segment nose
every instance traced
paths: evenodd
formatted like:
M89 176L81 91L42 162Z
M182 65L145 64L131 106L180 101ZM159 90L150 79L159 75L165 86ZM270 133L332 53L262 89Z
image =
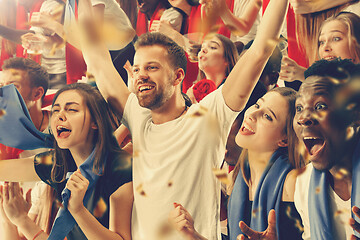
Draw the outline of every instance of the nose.
M331 49L331 45L329 41L325 41L324 46L323 44L323 49L325 52L329 52L333 49Z
M58 114L57 115L58 120L62 121L66 121L66 116L63 110L60 110Z
M251 111L248 115L248 119L253 122L255 122L260 111L257 109L253 111Z
M315 125L319 122L318 121L313 114L309 111L307 111L305 110L303 114L301 114L298 118L297 124L301 126L307 126L307 127Z
M137 73L135 74L136 78L135 77L136 81L142 80L140 81L147 80L148 78L148 72L144 69L140 68L142 69L139 69Z

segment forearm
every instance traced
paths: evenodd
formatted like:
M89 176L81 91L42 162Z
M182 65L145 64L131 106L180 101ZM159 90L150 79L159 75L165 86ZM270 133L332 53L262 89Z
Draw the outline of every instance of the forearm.
M106 239L113 240L123 240L124 238L120 236L120 235L116 233L111 231L100 224L96 218L84 207L80 208L76 213L72 213L72 215L79 226L85 235L89 240L94 239L94 240L101 239L108 240Z
M298 14L306 14L310 13L319 12L328 9L347 3L351 2L353 0L333 0L313 1L297 0L294 0L290 1L295 13Z
M251 93L255 86L261 74L266 63L276 46L287 10L288 4L288 0L271 0L268 6L261 22L258 28L257 34L253 43L249 50L241 57L229 75L222 90L226 104L233 110L238 111L242 110L245 106ZM239 76L241 76L241 81L239 81Z
M18 44L21 44L21 37L22 35L28 33L33 31L27 30L20 30L7 27L3 25L0 25L0 36Z
M18 223L17 224L18 229L26 238L27 239L34 239L36 235L36 240L46 240L48 237L48 235L33 221L27 216L26 217L22 218L20 222Z
M7 239L18 240L20 239L17 228L15 225L10 222L2 222L1 225L0 229L2 229L1 238L2 239Z
M241 17L237 17L232 13L228 7L227 7L222 11L221 16L221 17L225 24L230 25L234 27L239 31L238 36L243 36L247 34L250 30L254 23L258 15L262 2L261 0L249 0L251 1L247 4L245 9Z
M125 105L130 92L119 74L112 63L111 57L101 36L101 29L97 26L96 21L92 16L92 8L89 0L79 0L79 10L78 18L81 26L82 36L82 50L85 61L88 67L88 71L95 77L98 88L105 99L121 114Z
M0 160L0 181L19 182L36 181L40 181L40 179L36 173L34 168L34 164L33 157L29 157L31 158L18 159Z

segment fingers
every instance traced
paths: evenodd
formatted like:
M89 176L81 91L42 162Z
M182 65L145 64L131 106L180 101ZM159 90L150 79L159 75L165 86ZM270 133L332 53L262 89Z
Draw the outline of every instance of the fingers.
M89 185L89 181L82 175L79 169L73 173L69 179L66 185L66 189L67 188L71 191L77 189L87 189L88 185Z
M352 211L355 215L356 216L360 218L360 209L358 207L354 206L352 207Z
M356 237L355 235L351 235L350 240L359 240L360 238Z
M359 233L360 233L360 224L352 218L350 218L349 223L350 225L353 229L355 231ZM360 209L358 207L354 206L352 207L352 211L355 215L355 216L359 217L360 215ZM356 238L353 239L359 239L355 237L357 236L353 236Z
M270 211L268 217L268 233L274 235L276 235L276 219L275 210L273 209L271 210Z
M245 222L241 221L239 222L239 226L242 232L250 238L255 237L256 232L249 227ZM245 238L239 238L242 239L247 239ZM240 237L244 237L246 236L242 236Z

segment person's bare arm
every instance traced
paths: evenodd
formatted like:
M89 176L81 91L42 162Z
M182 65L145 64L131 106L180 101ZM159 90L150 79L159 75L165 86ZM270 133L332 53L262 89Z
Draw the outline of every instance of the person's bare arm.
M88 71L93 74L96 80L97 86L105 99L116 109L119 114L122 114L124 108L130 92L113 65L109 52L106 47L104 40L101 37L101 31L94 16L90 1L88 0L79 0L78 13L78 17L82 31L82 50L85 61L88 67Z
M12 28L2 25L0 25L0 36L4 38L9 40L18 44L21 44L21 36L25 34L30 32L34 33L33 31L29 30L21 30Z
M229 25L236 29L237 35L238 36L243 36L247 34L250 30L254 23L258 15L260 9L262 5L262 0L249 0L242 15L239 17L235 16L226 5L225 0L219 0L217 1L222 1L223 3L220 2L220 16L226 25Z
M28 158L18 159L0 160L0 181L19 182L36 181L40 181L40 179L37 174L34 167L34 157L30 157Z
M335 7L347 3L351 2L353 0L290 0L290 3L296 14L306 14L311 13L318 12Z
M287 10L288 6L288 0L271 0L266 10L262 20L258 28L257 34L252 45L248 51L240 58L227 78L224 84L222 91L225 101L228 107L235 111L240 111L245 107L250 95L256 84L263 70L263 69L276 46Z

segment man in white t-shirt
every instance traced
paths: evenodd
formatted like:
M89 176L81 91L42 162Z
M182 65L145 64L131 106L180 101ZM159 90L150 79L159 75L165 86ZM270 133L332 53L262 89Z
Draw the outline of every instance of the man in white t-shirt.
M352 128L352 123L359 120L355 117L356 108L351 113L334 101L340 96L336 92L345 84L335 84L332 79L343 80L355 73L360 74L360 68L348 60L336 59L332 61L321 60L313 64L305 73L306 79L300 87L296 101L296 112L293 124L297 137L305 150L305 154L311 162L306 167L305 171L297 177L294 200L297 209L302 219L304 227L303 239L349 239L353 232L351 227L348 223L351 216L351 206L360 204L354 199L358 194L354 184L355 163L360 160L358 154L360 146L358 142L359 138L358 129ZM351 96L350 90L347 96Z
M269 45L267 41L278 37L281 23L286 11L287 1L285 0L271 6L282 6L267 17L275 20L271 24L266 21L252 48L247 51L235 66L222 87L207 96L198 104L190 105L181 92L181 83L185 74L187 61L184 50L168 37L160 33L148 33L141 35L135 45L136 52L134 57L133 74L135 92L131 93L110 63L110 58L103 43L96 42L87 35L85 40L88 47L83 50L85 60L96 80L97 85L102 95L119 115L123 116L122 122L127 126L132 135L134 151L133 158L133 172L134 200L132 220L132 238L136 240L171 239L184 239L175 232L169 233L166 226L168 215L174 207L173 202L182 204L194 218L195 228L201 235L209 239L221 239L220 228L220 183L213 174L213 168L219 168L225 152L226 140L231 126L239 111L243 109L265 65L275 46ZM89 0L79 0L79 21L89 24L97 20L88 12L91 7Z

